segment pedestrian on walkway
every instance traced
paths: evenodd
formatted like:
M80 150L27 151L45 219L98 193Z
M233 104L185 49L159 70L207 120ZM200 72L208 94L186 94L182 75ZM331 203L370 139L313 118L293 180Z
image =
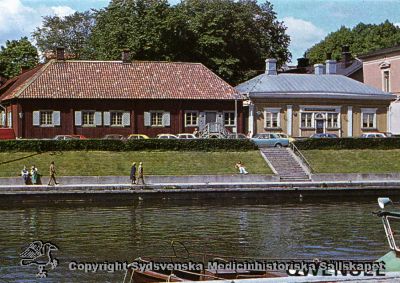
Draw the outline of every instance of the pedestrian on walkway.
M30 172L32 185L34 185L38 184L38 170L35 166L34 164L31 168Z
M245 167L241 161L238 161L235 166L235 168L237 168L238 169L240 174L248 174L248 173Z
M24 181L25 185L29 185L30 175L29 177L29 172L26 167L25 165L21 171L21 175Z
M136 162L133 162L132 165L130 175L131 184L136 184Z
M139 163L138 172L138 180L137 184L139 184L139 180L143 180L142 181L143 186L145 183L144 179L143 164L142 162Z
M48 184L49 186L53 186L58 184L55 177L56 173L56 170L54 161L52 161L50 165L49 171L50 175L49 183Z

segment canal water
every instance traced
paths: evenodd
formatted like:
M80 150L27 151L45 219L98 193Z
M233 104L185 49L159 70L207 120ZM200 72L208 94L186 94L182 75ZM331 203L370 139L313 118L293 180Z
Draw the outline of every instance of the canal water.
M363 199L326 199L304 200L296 199L286 200L240 199L234 198L194 200L140 200L110 201L105 200L88 202L83 200L65 201L36 201L0 202L0 282L36 282L37 266L20 266L20 253L32 242L38 240L55 244L59 249L51 254L60 262L54 270L49 270L48 277L40 282L121 282L125 273L121 271L110 273L102 271L95 273L69 270L70 262L96 262L131 261L138 257L159 257L173 254L170 241L179 241L184 243L190 253L205 252L226 256L259 258L306 259L320 258L327 259L357 259L374 260L386 253L388 249L381 220L370 213L377 210L376 197ZM183 258L187 255L181 246L177 244L175 253Z

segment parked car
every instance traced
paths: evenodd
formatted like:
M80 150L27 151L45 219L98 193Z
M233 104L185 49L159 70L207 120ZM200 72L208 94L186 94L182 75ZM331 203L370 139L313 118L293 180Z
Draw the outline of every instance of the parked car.
M148 139L150 138L146 135L142 134L130 134L127 139L129 140L140 139Z
M171 134L159 134L155 137L158 139L177 139L179 138L175 135Z
M246 135L241 133L236 134L232 133L234 134L229 134L227 137L227 139L247 139L247 136Z
M294 142L295 140L294 138L284 133L275 133L281 138L285 138L289 140L289 142Z
M82 139L80 140L84 139L88 139L83 135L71 135L69 136L73 137L77 139Z
M123 140L124 138L124 136L119 134L107 134L109 135L105 135L102 139L113 140Z
M0 128L0 140L16 139L14 132L15 131L11 128Z
M55 140L70 140L79 139L78 137L71 135L58 135L53 138Z
M313 138L337 138L339 137L335 134L329 133L318 133L314 134L310 137Z
M289 139L287 138L282 138L277 135L279 134L273 133L261 133L254 135L251 139L257 146L262 147L281 147L285 146L285 147L289 145Z
M177 135L178 139L197 139L197 138L194 134L188 133L181 133Z
M386 138L386 135L384 133L374 132L376 133L372 132L370 133L365 133L360 136L362 138Z

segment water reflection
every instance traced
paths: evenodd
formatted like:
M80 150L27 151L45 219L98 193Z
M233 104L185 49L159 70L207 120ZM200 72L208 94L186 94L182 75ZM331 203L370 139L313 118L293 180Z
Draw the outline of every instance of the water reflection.
M163 256L172 254L170 240L182 241L193 252L207 252L229 256L241 256L265 258L339 258L376 259L387 251L385 236L379 218L372 216L370 212L377 209L375 197L362 200L344 201L306 201L292 200L279 203L261 199L224 199L181 201L165 200L154 200L115 202L104 201L87 203L81 201L72 203L58 202L23 203L19 204L0 203L0 250L1 258L0 281L8 281L12 278L17 278L21 283L34 279L35 267L19 267L19 254L25 246L34 240L50 241L58 245L60 249L56 254L61 265L49 273L49 278L43 282L97 282L113 282L122 280L122 273L111 274L105 273L89 274L68 271L68 263L73 260L78 261L130 261L139 256ZM184 254L183 250L177 249L177 253Z

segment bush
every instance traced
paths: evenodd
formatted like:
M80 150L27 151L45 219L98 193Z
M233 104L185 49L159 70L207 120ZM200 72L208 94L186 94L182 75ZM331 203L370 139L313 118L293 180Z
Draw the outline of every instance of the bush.
M301 150L324 149L400 149L400 138L311 138L313 139L298 140L293 143Z
M207 139L185 140L161 139L133 140L124 141L118 140L87 139L89 140L63 140L59 141L55 140L6 140L0 141L0 152L11 151L33 151L37 152L54 151L78 151L82 150L111 151L152 151L156 150L163 151L225 151L241 151L256 150L257 146L250 140L238 139Z

